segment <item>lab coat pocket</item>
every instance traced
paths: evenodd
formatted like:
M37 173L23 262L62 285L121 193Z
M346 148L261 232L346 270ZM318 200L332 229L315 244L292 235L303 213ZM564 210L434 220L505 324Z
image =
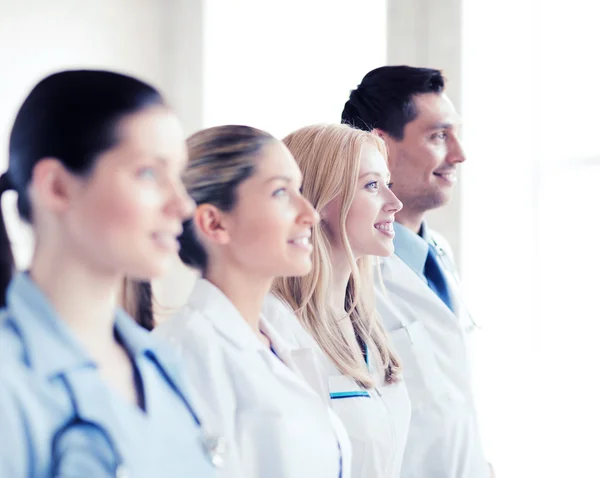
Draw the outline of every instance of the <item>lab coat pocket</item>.
M328 378L330 401L332 408L344 424L349 437L352 449L352 476L359 478L364 475L360 472L365 464L366 446L367 446L364 428L361 422L364 419L363 414L368 413L369 405L372 400L370 391L362 388L352 379L342 375L332 376Z
M389 332L393 345L401 360L403 377L406 383L413 410L419 409L444 394L444 378L440 371L434 352L434 345L423 325L418 321L414 321L400 328Z

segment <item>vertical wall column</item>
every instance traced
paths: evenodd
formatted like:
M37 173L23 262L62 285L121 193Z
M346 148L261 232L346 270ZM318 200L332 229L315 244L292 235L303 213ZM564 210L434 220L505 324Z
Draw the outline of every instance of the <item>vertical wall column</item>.
M205 6L203 0L172 0L164 4L162 27L165 39L161 53L164 71L162 87L168 100L182 121L185 134L188 135L204 127L203 115L204 57L204 14ZM163 321L184 304L192 289L197 273L177 261L167 275L153 283L155 299L155 314L157 322Z
M203 0L173 0L166 4L164 21L165 35L164 49L161 53L164 59L165 91L171 103L182 120L186 135L203 128L203 111L202 104L204 80L204 12L205 8Z
M460 113L462 104L462 0L388 0L388 29L387 34L388 40L387 61L391 66L401 64L442 69L447 79L447 92ZM461 225L461 189L460 181L455 187L452 201L446 206L429 214L428 219L431 226L443 233L450 243L454 251L456 262L460 267L461 249L460 235Z

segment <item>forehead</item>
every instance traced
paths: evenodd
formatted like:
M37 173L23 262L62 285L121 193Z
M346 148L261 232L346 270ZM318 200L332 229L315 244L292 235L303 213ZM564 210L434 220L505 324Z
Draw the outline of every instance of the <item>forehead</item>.
M371 143L366 143L361 150L359 173L359 177L365 174L373 173L377 173L383 176L389 175L388 167L385 158L376 146Z
M179 119L167 108L157 105L125 117L117 126L117 132L120 146L136 150L143 153L161 157L176 162L185 162L187 158L187 149L183 132Z
M265 176L285 176L295 180L301 176L300 170L294 158L286 146L279 141L273 141L264 146L258 158L256 171L258 175Z
M455 127L460 125L461 119L453 104L445 94L428 93L424 94L416 95L413 100L417 113L417 117L413 122L424 126L438 123Z

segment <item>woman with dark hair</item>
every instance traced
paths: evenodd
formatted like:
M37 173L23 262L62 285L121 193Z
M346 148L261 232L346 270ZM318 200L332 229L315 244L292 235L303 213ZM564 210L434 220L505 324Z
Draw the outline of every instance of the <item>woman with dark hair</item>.
M188 138L189 163L183 175L184 183L196 206L193 218L184 223L179 254L184 263L202 271L202 278L197 281L185 307L171 319L156 329L156 333L170 342L182 352L190 371L193 385L220 421L227 443L233 447L226 476L244 478L346 478L350 466L349 441L340 421L296 372L285 344L261 316L261 307L275 277L307 274L311 269L311 229L319 218L312 207L300 193L302 178L294 158L282 143L263 131L243 126L222 126L201 131Z
M65 71L46 77L32 89L18 112L10 138L9 168L0 178L0 192L17 191L19 216L32 224L37 243L29 271L15 274L11 249L3 219L0 213L0 298L4 307L0 328L0 477L75 477L213 477L213 462L219 458L214 439L204 435L176 360L117 306L124 276L147 280L164 273L175 253L182 222L193 210L179 177L188 160L181 125L154 88L134 78L106 71Z

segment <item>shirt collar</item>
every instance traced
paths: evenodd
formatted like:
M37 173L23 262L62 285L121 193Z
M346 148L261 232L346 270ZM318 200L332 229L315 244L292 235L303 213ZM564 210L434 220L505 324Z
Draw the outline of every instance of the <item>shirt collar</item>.
M63 373L75 368L90 366L94 367L95 363L68 327L59 317L52 305L27 273L18 273L12 280L7 292L7 305L8 319L13 321L23 343L27 363L37 373L49 377ZM139 327L125 312L119 309L115 314L115 332L132 357L151 351L158 353L154 348L154 342L147 332Z
M394 227L395 235L394 240L395 254L415 272L422 277L429 249L430 235L429 231L425 223L422 224L421 229L418 234L397 222L394 222Z

